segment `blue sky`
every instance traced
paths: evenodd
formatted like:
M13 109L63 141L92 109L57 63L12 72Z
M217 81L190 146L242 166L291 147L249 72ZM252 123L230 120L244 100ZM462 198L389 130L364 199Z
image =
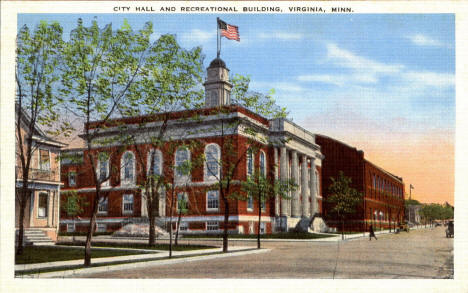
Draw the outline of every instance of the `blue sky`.
M205 68L216 55L216 17L220 16L225 22L239 26L240 42L223 39L221 57L232 72L251 76L251 90L267 93L275 88L277 103L287 107L293 120L308 130L336 138L365 151L366 158L395 174L403 177L404 181L417 187L413 196L425 202L453 202L454 161L455 100L455 15L449 14L204 14L19 14L18 19L18 28L25 24L33 28L40 20L57 21L64 27L64 39L68 38L69 33L76 25L77 20L80 16L88 26L95 16L101 26L111 23L118 28L125 18L135 30L141 28L145 22L150 21L154 24L154 41L161 34L175 34L181 45L187 48L202 46L205 57Z
M293 120L300 122L320 113L333 110L337 105L351 109L377 123L400 118L408 119L411 131L424 127L429 119L434 127L453 129L454 125L455 92L454 88L455 54L454 14L357 14L347 15L281 14L225 14L220 17L227 22L239 26L241 41L237 42L222 38L222 56L232 73L250 75L252 80L251 89L267 93L271 88L275 89L278 103L289 108ZM18 18L18 28L25 24L33 27L41 20L57 20L64 28L64 39L68 37L69 31L75 27L78 17L82 17L86 25L96 16L100 25L110 23L119 27L126 18L134 29L141 28L146 20L154 23L154 39L165 33L175 34L184 47L202 46L206 57L205 62L206 66L216 55L216 15L198 14L102 14L98 15L84 14L20 14Z

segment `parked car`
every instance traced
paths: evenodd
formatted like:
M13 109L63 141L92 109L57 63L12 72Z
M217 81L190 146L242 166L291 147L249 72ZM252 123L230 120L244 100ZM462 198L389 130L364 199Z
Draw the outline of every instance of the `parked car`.
M453 221L449 221L447 226L446 233L446 237L449 238L453 238L454 236L454 223Z

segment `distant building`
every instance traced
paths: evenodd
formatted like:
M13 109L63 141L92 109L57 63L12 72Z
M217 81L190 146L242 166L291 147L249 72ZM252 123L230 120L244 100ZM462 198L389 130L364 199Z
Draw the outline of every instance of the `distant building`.
M420 224L421 222L420 209L421 211L422 205L407 205L406 208L405 218L409 223L416 224Z
M24 242L29 243L38 243L50 241L56 241L59 221L60 189L61 184L60 177L60 166L59 157L61 148L65 146L65 144L50 139L39 127L35 126L32 138L33 150L29 171L28 198L26 205L24 218L25 236ZM29 117L23 112L22 119L20 127L21 131L16 133L17 138L16 149L16 192L15 209L16 213L15 220L15 227L18 232L19 226L19 213L20 209L18 197L22 191L23 179L23 172L19 154L20 152L20 146L18 142L18 138L21 134L26 148L25 138L28 132Z
M243 107L231 104L230 100L231 84L229 80L229 71L222 59L214 59L208 68L207 79L205 83L205 108L169 113L168 134L182 144L195 139L203 145L192 151L180 147L173 152L168 151L167 144L157 149L142 141L148 160L153 157L155 162L146 161L146 166L153 165L155 174L162 174L163 170L170 170L163 176L175 176L177 199L185 199L188 203L188 212L183 215L180 227L181 233L220 233L224 227L224 204L218 191L209 189L215 184L220 171L216 163L223 155L223 139L229 138L233 143L233 151L241 161L233 179L233 192L240 192L240 181L244 180L258 168L269 176L282 179L293 178L299 186L298 190L291 193L291 199L272 198L262 206L250 197L246 200L229 198L229 232L242 234L257 233L258 212L261 208L262 218L260 226L261 233L268 233L295 228L303 218L308 226L312 216L321 212L321 164L323 157L312 133L285 119L277 119L269 120ZM106 178L110 171L110 179L101 186L107 198L99 204L97 218L97 232L115 231L130 221L138 221L147 217L146 202L141 190L142 178L138 175L146 168L136 158L136 150L132 147L127 147L121 152L116 151L121 145L106 147L92 145L92 151L96 154L103 153L116 154L95 162L99 173ZM65 190L74 191L91 201L95 195L92 171L86 147L67 150L68 155L74 154L79 160L62 160L62 178ZM73 220L62 212L60 230L65 231L85 231L88 227L91 206L87 206L78 220ZM196 169L188 176L182 176L171 170L172 166L186 160L192 160L203 155L207 158L204 166ZM255 154L249 153L248 137L249 133L245 129L253 126L260 136L268 137L271 144L264 143L259 153ZM131 127L145 119L150 130L158 133L158 116L125 118L114 120ZM158 211L160 224L169 221L170 192L165 192L161 198ZM101 138L112 137L116 129L109 127L100 131ZM196 123L185 118L197 116L201 119ZM240 121L240 126L233 128L231 121ZM223 135L219 131L221 123L225 123ZM224 110L224 114L219 114L220 107ZM176 221L176 209L172 221Z
M355 214L346 221L345 226L345 230L359 231L367 230L371 223L376 227L392 227L398 223L403 221L405 213L404 206L404 184L403 179L379 167L364 158L364 152L335 139L322 135L316 135L316 143L320 145L322 153L325 157L322 164L322 186L324 200L323 207L323 214L329 227L335 227L340 230L341 226L339 220L333 217L330 212L331 205L325 202L329 194L328 189L332 182L330 177L337 178L340 171L344 171L344 175L352 179L351 187L363 193L364 199L362 203L357 209Z

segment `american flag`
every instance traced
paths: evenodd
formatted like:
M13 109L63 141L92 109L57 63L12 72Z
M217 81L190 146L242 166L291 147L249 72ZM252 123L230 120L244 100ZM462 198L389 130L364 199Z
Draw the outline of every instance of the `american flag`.
M220 19L218 19L218 28L219 28L221 32L221 36L223 36L227 38L228 39L233 40L240 41L239 30L238 32L238 27L233 25L228 24Z

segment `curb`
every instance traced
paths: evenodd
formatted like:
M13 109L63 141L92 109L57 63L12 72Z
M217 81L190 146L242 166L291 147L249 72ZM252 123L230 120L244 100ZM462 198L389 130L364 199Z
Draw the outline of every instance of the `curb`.
M182 263L205 260L229 257L270 252L271 249L256 249L252 250L248 250L231 252L224 254L219 254L200 256L182 258L176 259L162 260L158 260L143 262L138 262L126 264L112 265L99 267L89 268L83 268L71 270L60 271L45 273L39 273L35 274L23 275L16 278L62 278L81 275L94 273L114 271L128 269L134 269L152 266L158 266L175 264Z

